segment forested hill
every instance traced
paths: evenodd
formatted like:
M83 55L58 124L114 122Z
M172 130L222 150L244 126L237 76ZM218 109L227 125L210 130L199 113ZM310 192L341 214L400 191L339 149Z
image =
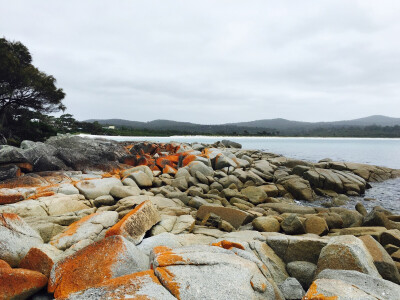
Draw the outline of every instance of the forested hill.
M167 131L179 134L212 134L235 135L261 135L284 136L356 136L365 137L369 136L373 137L377 136L400 137L400 118L394 118L377 115L358 119L330 122L308 122L292 121L284 119L271 119L259 120L248 122L231 123L216 125L208 125L167 120L156 120L148 122L131 121L120 119L87 120L87 122L97 122L103 125L113 125L119 128L156 131Z

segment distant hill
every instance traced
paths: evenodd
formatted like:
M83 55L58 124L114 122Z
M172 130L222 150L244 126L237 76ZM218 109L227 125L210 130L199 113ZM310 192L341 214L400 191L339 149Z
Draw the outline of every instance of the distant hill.
M400 118L395 118L379 115L368 116L368 117L351 120L347 120L331 122L309 122L293 121L281 118L258 120L247 122L230 123L214 125L209 125L175 121L169 120L155 120L147 122L132 121L120 119L95 119L87 120L87 122L98 122L104 125L113 125L119 127L123 127L135 129L156 130L165 130L174 131L182 133L199 134L256 134L260 135L264 134L273 135L305 135L310 134L314 135L318 132L333 132L340 129L349 131L353 127L362 128L375 125L380 126L391 126L400 125Z

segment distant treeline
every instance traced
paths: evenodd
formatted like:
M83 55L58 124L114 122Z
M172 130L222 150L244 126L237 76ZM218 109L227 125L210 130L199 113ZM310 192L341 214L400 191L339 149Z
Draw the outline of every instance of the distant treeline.
M239 130L236 128L221 128L214 130L208 130L203 132L199 130L148 129L142 128L131 128L123 126L119 127L115 125L115 129L111 129L112 125L102 126L97 123L97 128L101 128L102 134L109 135L134 136L160 136L183 135L198 135L221 136L262 136L305 137L377 137L400 138L400 126L380 126L374 125L362 127L355 126L347 127L318 128L306 130L295 130L291 129L278 131L273 129L260 130L259 128L248 128Z
M118 126L105 124L101 124L97 122L82 122L75 120L71 114L65 114L59 117L54 117L36 113L31 115L30 118L19 118L14 120L15 124L11 124L14 132L14 136L18 136L18 139L9 139L9 144L18 145L22 140L27 139L41 141L53 135L68 133L77 134L81 133L97 135L134 136L161 136L184 135L232 136L252 136L313 137L373 137L400 138L400 126L380 126L374 125L362 127L355 126L324 128L304 129L298 128L281 130L244 127L220 125L208 126L201 129L196 128L180 129L162 129L132 128L125 126Z

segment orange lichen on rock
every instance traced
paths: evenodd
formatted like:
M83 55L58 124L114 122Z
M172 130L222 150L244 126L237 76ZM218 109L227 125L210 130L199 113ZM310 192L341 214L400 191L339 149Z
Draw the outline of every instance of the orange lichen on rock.
M11 189L21 187L36 187L41 186L45 183L43 181L37 178L35 178L31 176L25 176L27 175L16 178L8 179L0 183L0 188L9 188Z
M186 166L196 159L196 156L194 155L185 155L187 156L183 159L182 164L182 166Z
M146 232L154 225L161 220L161 218L158 212L156 207L150 200L146 200L137 206L117 223L106 232L106 237L115 235L119 235L123 236L133 243L137 244L141 242Z
M73 223L67 227L67 230L57 236L59 240L60 238L67 236L71 236L76 233L79 227L87 221L96 216L100 214L101 213L95 213L88 215ZM54 242L51 242L49 243L54 245Z
M182 299L180 297L180 285L178 282L174 281L175 276L174 275L171 271L164 267L157 267L156 270L158 277L164 286L165 287L170 291L172 295L178 299Z
M146 201L143 202L135 207L134 209L127 214L116 224L106 231L105 237L107 237L111 236L118 235L121 233L121 228L125 222L127 220L134 214L138 212L140 209L140 208L144 206Z
M29 197L28 199L33 199L33 200L37 199L41 197L47 197L55 195L55 192L49 191L45 191L47 192L42 192L36 193L36 194Z
M11 269L11 266L5 261L0 259L0 269Z
M0 299L25 299L32 295L44 287L47 283L47 277L40 273L35 271L22 269L0 268Z
M153 249L153 253L155 257L154 261L156 262L156 266L160 267L164 267L176 264L183 264L187 262L181 257L182 256L176 254L171 248L163 246L158 246Z
M222 240L222 241L215 243L213 243L210 245L220 247L225 249L230 250L234 248L239 248L237 249L245 250L245 249L242 245L238 243L232 242L226 240Z
M112 236L90 245L80 250L74 254L57 263L54 268L49 280L48 291L54 294L54 298L59 298L66 297L70 294L96 285L108 279L114 278L113 272L115 265L123 263L121 259L127 251L126 242L121 236Z
M142 300L154 299L152 296L156 296L160 298L163 298L161 293L168 294L170 293L163 287L158 279L155 275L153 270L148 270L139 272L107 280L91 288L91 293L95 289L99 289L101 294L102 299L124 299L128 298L127 295L131 298ZM79 296L86 297L85 290L75 293L74 296ZM143 289L147 290L145 294L141 291ZM147 295L149 294L155 294L153 295Z
M306 294L302 299L303 300L335 300L339 298L336 296L326 296L320 293L318 293L317 288L317 283L314 281L308 290Z
M31 172L33 171L33 167L32 164L28 163L17 163L14 165L16 165L21 169L26 172Z
M31 248L27 254L21 261L19 265L20 268L27 269L39 272L46 276L47 277L51 276L50 275L51 270L54 264L54 261L47 255L44 252L37 248Z
M163 174L167 174L174 175L177 173L177 170L174 168L168 165L166 165L163 169Z
M8 194L1 194L1 191L0 193L0 205L3 204L10 204L18 202L22 200L24 200L24 196L20 193Z

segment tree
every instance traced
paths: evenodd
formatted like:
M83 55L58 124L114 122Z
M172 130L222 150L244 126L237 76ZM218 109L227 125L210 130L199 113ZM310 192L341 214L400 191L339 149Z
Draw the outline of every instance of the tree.
M20 42L10 42L4 38L0 38L0 134L7 137L12 137L12 126L18 126L18 121L14 118L17 111L21 116L32 117L29 112L44 114L65 110L65 106L62 104L65 94L62 89L56 87L56 78L41 71L32 65L32 58L28 49Z

